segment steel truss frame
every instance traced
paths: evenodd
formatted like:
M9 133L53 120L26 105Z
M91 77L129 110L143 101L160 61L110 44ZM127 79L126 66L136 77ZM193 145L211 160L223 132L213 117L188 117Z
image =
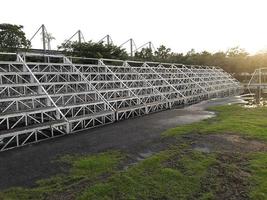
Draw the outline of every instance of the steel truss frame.
M257 70L256 68L252 75L250 80L246 87L251 95L256 99L256 103L260 104L261 98L267 96L265 95L267 92L267 68L258 68Z
M221 97L238 94L241 88L238 82L220 68L201 66L189 66L178 64L116 60L108 59L96 59L68 57L61 55L48 55L28 53L19 54L9 54L16 57L15 61L0 61L0 151L2 151L47 139L60 136L95 127L121 120L195 103L211 98Z

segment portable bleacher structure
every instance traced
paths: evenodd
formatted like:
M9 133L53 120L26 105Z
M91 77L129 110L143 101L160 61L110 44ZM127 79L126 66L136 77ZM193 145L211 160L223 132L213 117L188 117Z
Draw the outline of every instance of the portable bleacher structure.
M222 97L239 94L240 86L238 81L218 67L190 66L180 64L128 61L105 59L96 59L67 57L63 55L49 55L29 53L0 54L0 101L0 151L55 137L64 135L130 118L164 110L185 106L216 97ZM8 61L2 61L7 58Z

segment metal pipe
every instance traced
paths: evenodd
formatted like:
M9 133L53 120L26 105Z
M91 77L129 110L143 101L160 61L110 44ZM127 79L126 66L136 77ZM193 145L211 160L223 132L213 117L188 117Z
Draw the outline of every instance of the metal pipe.
M46 38L45 27L43 23L41 27L42 29L42 34L43 48L44 52L46 52L46 40L45 42Z
M81 43L81 32L82 31L78 30L78 41L80 45Z
M130 42L130 54L132 58L133 56L133 39L131 37Z

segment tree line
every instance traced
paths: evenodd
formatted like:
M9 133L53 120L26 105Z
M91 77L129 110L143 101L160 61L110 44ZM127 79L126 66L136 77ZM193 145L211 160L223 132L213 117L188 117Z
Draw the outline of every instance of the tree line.
M207 51L197 52L193 49L185 53L178 53L174 52L169 48L164 45L160 45L154 52L149 48L143 48L139 51L135 53L133 57L130 57L125 49L113 44L106 44L102 42L98 43L91 41L81 43L75 42L69 42L58 46L58 50L59 50L68 55L74 56L96 58L126 59L148 61L179 63L189 65L200 65L217 66L221 67L228 72L237 75L235 76L240 76L240 74L251 73L257 68L262 68L267 67L267 53L258 53L254 55L251 55L242 48L236 47L231 48L225 52L221 51L213 53ZM23 30L23 26L10 24L0 24L0 52L14 52L20 49L27 49L31 48L31 42L27 39Z

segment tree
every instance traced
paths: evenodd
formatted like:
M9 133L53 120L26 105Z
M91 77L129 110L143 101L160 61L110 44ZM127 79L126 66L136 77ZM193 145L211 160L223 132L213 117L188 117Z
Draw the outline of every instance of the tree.
M128 56L126 51L120 47L119 47L115 45L108 44L110 45L104 45L103 42L99 43L95 43L91 41L82 43L74 42L70 42L66 44L66 43L61 46L57 47L65 53L69 55L81 57L96 58L101 58L120 59L126 59Z
M154 56L151 48L142 48L140 52L136 52L135 54L135 58L143 60L148 60L150 61L154 59Z
M172 52L169 57L169 58L166 62L174 63L183 64L187 64L186 61L186 56L183 55L183 53L176 53Z
M249 57L248 56L249 54L243 49L237 46L238 47L230 48L226 53L226 64L227 62L226 70L229 72L236 73L240 73L245 71L245 68L247 68L249 62L248 61Z
M160 45L160 47L156 49L158 50L155 51L155 54L156 58L160 61L166 61L167 59L170 55L171 49L164 46L165 45Z
M19 25L5 24L0 24L0 51L15 51L19 48L29 48L30 46L30 41L26 39L25 33L23 31L23 26Z
M244 57L248 56L248 53L243 49L238 46L236 47L234 47L227 50L226 55L229 57Z

